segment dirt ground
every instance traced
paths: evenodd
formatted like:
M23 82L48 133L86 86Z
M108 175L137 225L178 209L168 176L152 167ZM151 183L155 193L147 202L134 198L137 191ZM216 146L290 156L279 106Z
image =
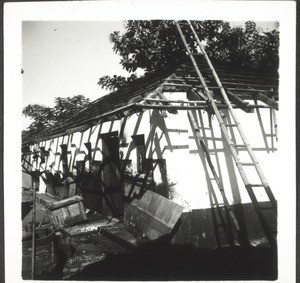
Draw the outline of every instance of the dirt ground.
M199 250L192 246L182 245L172 245L165 242L152 242L136 248L131 245L126 245L115 235L120 235L128 240L124 235L124 226L109 223L102 217L96 219L97 225L90 224L86 228L83 224L80 234L76 232L79 226L68 232L73 233L70 239L72 248L68 257L61 248L57 250L57 264L52 272L39 274L35 279L40 280L93 280L144 281L151 280L155 281L188 280L275 280L277 276L277 252L268 248L259 246L246 248L236 247L230 247L212 251ZM88 230L100 224L109 228L114 235L108 235L104 229ZM26 219L31 220L30 213L23 218L24 224ZM26 203L30 203L30 196L26 196ZM27 209L30 210L30 204ZM42 254L39 258L43 258Z
M102 280L135 281L146 281L150 280L154 281L191 280L275 280L277 277L277 263L276 252L272 251L268 248L263 248L255 247L245 249L240 247L230 248L225 248L213 251L208 251L198 250L191 246L186 246L170 245L162 243L153 243L147 244L134 250L130 250L116 243L110 239L98 233L86 235L85 236L79 235L72 239L72 243L76 250L73 256L64 261L59 270L57 268L52 275L45 275L36 279L52 279L102 281Z
M236 248L228 248L216 251L202 251L186 246L157 246L149 245L140 248L133 252L120 254L109 254L102 260L86 267L79 273L69 278L72 280L163 280L273 280L277 278L277 266L276 253L264 248L250 248L246 249Z

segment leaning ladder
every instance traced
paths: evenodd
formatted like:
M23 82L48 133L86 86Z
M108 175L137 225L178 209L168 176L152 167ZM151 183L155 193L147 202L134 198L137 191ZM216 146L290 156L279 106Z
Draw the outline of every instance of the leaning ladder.
M178 31L197 74L201 82L207 97L207 100L216 116L225 140L229 148L245 186L246 189L252 202L257 216L260 222L267 239L271 247L276 247L276 232L273 232L267 221L263 212L263 208L260 206L253 189L259 187L264 189L271 203L271 208L277 216L277 202L264 175L262 170L247 139L239 122L234 112L233 107L219 78L203 46L202 45L196 32L190 21L185 22L175 22ZM216 82L224 100L228 108L228 113L232 118L233 123L225 123L209 89L194 57L199 55L204 57L207 64ZM181 27L181 25L188 26L192 33L200 52L193 53L188 44L185 36ZM254 166L260 180L260 183L256 184L250 182L247 176L245 169L246 166ZM227 128L231 128L232 127L236 128L239 135L242 141L242 144L236 144L234 140L231 138ZM250 157L251 162L242 162L239 157L237 151L238 148L244 148Z

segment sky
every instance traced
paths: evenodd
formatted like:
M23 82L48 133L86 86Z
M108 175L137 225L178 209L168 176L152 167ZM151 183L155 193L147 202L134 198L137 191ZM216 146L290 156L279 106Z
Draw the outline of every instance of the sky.
M124 31L124 23L121 21L110 22L103 21L23 21L22 26L22 67L23 71L22 78L22 108L33 103L54 107L54 97L70 97L80 94L94 100L109 92L97 85L98 80L101 76L108 75L129 75L119 64L121 57L114 53L112 49L112 44L109 39L109 34L115 30ZM275 26L274 21L269 23L258 23L265 29L273 29ZM29 118L23 118L23 130L31 123ZM232 25L239 26L243 26L243 22L231 22Z
M35 21L24 21L22 24L22 68L24 72L22 76L22 107L32 103L41 104L47 106L54 106L54 97L71 97L75 95L81 94L93 100L108 92L97 85L98 79L104 75L111 75L116 74L125 75L128 73L119 65L120 57L113 52L112 45L109 40L109 34L116 30L124 30L122 22L83 22L78 21L74 22L67 21L63 22ZM23 127L29 124L29 119L24 119Z

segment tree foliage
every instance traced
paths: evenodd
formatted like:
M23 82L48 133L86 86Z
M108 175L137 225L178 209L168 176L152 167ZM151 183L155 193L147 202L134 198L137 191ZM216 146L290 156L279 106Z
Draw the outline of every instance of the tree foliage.
M279 65L279 58L278 54L279 44L279 32L274 30L270 32L261 32L254 22L249 21L245 23L245 29L238 27L223 29L220 35L213 40L208 42L207 53L213 58L218 61L227 62L237 67L243 67L272 72L277 70Z
M121 76L113 75L112 77L108 76L104 76L100 78L98 84L102 86L102 87L110 90L111 91L112 91L126 85L131 82L137 79L138 78L136 74L131 74L131 76L127 77L128 78Z
M82 95L75 95L77 96L64 98L60 97L56 97L54 101L55 104L54 107L47 107L42 105L36 104L29 104L23 109L22 114L26 117L31 118L32 122L27 130L22 131L23 142L27 137L31 137L43 130L56 124L60 121L65 121L75 115L76 113L90 102L90 99L86 98Z
M187 60L187 55L184 46L174 22L165 20L143 21L126 21L125 32L122 36L118 30L109 35L115 52L121 56L120 64L130 73L134 73L139 67L147 73L166 69L175 66ZM275 31L264 33L261 32L254 22L249 21L245 23L245 29L238 27L231 27L228 22L220 21L192 21L194 27L201 41L205 43L207 52L211 58L217 61L226 62L238 67L258 68L264 70L277 70L279 61L278 57L279 37L279 33ZM101 87L110 89L117 89L137 78L135 74L127 78L116 76L111 77L107 76L101 77L98 82ZM188 27L183 27L190 48L194 51L196 50L196 44Z

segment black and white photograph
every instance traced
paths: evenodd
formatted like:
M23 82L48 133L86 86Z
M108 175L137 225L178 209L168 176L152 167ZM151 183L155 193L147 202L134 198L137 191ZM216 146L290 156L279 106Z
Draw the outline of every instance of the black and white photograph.
M5 102L4 106L5 140L4 168L5 246L5 274L7 282L38 281L245 281L295 282L295 220L296 216L295 135L295 6L293 2L212 1L148 2L83 1L70 3L9 3L4 8Z

